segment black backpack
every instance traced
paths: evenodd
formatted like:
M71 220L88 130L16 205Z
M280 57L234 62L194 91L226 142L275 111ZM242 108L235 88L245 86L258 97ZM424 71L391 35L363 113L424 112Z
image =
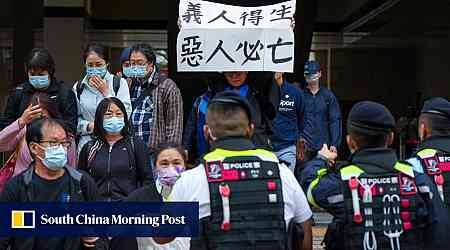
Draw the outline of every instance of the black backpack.
M113 88L115 95L116 97L118 92L118 91L120 88L121 78L115 75L113 75ZM81 82L80 80L77 84L76 89L77 99L80 100L80 97L85 87L85 84L81 84Z

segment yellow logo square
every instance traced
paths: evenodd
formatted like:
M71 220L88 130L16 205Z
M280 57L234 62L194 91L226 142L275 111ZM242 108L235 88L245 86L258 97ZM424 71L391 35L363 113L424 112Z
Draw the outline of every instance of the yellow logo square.
M31 210L13 210L11 213L11 228L14 229L30 229L35 228L35 211Z

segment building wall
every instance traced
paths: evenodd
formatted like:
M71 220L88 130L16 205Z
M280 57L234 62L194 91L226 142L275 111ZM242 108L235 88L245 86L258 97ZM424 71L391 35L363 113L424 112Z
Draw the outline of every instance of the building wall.
M56 74L57 79L63 80L67 85L72 86L75 81L79 80L83 69L82 54L84 39L84 22L83 18L50 17L52 18L45 18L44 23L44 41L45 47L49 49L55 61L56 67Z
M416 52L412 49L408 49L359 48L355 49L340 49L332 50L331 63L332 89L341 101L345 114L353 103L362 100L371 100L383 103L398 117L405 111L408 105L413 105L415 101L416 73Z
M450 49L450 38L436 39L427 41L423 46L417 50L418 54L417 66L418 92L421 93L422 99L434 96L442 96L450 99L450 73L449 69Z

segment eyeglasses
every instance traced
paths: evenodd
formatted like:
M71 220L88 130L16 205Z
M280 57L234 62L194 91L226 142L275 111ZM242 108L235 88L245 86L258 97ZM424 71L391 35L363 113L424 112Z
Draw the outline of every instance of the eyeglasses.
M69 148L71 146L72 142L70 141L64 141L60 142L56 141L42 141L39 143L43 145L41 146L48 147L56 147L61 146L65 148Z

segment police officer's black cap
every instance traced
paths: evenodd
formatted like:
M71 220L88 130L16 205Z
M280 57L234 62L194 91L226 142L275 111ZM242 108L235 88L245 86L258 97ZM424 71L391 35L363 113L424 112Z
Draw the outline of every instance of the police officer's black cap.
M390 111L383 105L375 102L369 101L362 101L354 105L350 112L348 119L347 125L349 129L355 130L365 134L371 135L380 133L387 133L391 131L395 128L395 120Z
M251 116L251 110L250 105L247 99L247 98L241 96L234 91L228 90L229 91L225 91L217 93L213 99L211 100L210 104L215 103L232 104L236 104L242 107L245 111L248 117L249 121L251 121L252 117Z
M427 113L440 115L446 117L450 120L450 102L444 98L440 97L434 97L425 101L424 105L421 111L421 113Z

